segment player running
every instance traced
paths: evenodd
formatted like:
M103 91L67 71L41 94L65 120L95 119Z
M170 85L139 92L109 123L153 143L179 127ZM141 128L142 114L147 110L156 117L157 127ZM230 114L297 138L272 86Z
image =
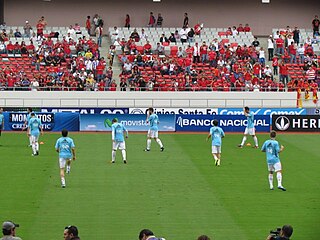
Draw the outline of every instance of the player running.
M62 188L66 188L65 175L65 167L67 163L66 173L69 174L71 169L71 159L76 160L75 144L72 138L68 137L68 132L65 128L62 131L62 137L59 138L56 143L55 146L56 151L59 153L59 162L60 172L61 184Z
M115 163L117 149L121 150L123 161L125 165L127 163L126 156L126 148L125 143L124 136L124 132L126 132L126 136L125 137L128 138L128 130L124 127L122 123L118 123L118 121L115 117L112 121L112 127L111 125L112 131L112 140L113 144L112 149L112 159L111 163Z
M286 191L286 190L282 185L282 168L281 163L279 157L279 153L283 151L284 150L284 146L280 145L276 139L276 133L275 131L271 131L270 136L271 139L265 141L261 149L262 152L266 152L267 161L269 174L268 177L270 188L270 190L273 190L273 173L275 172L277 173L278 189L283 190L281 191Z
M1 132L4 128L4 121L3 108L0 108L0 135L1 137Z
M244 114L247 118L247 125L245 129L243 138L241 144L238 145L239 148L242 148L244 145L247 139L247 135L251 135L253 137L254 143L255 144L254 148L258 148L258 140L255 134L254 119L254 114L251 112L250 111L249 107L245 106L247 107L244 107Z
M218 121L214 119L213 124L214 126L210 128L210 132L208 135L206 140L208 141L211 136L212 140L212 154L214 158L216 167L217 166L220 166L221 156L221 151L222 139L225 135L223 130L221 129L223 128L218 127Z
M147 136L147 146L145 150L143 151L150 151L151 144L151 140L152 138L159 144L161 153L163 150L164 152L164 147L161 141L158 137L158 129L159 119L157 115L157 114L154 113L154 109L151 107L150 107L147 112L147 120L146 120L150 125Z
M28 107L30 108L27 108L27 116L26 120L24 124L24 126L22 130L26 129L27 127L28 129L28 125L31 118L31 113L33 112L32 108ZM27 134L27 135L29 139L29 145L27 146L31 147L32 145L32 143L31 134Z
M39 118L36 118L35 113L32 112L30 115L31 117L28 122L28 125L27 134L31 140L32 152L33 150L32 156L38 156L39 154L39 144L38 140L39 140L40 131L41 131L41 135L43 135L43 129L41 121Z

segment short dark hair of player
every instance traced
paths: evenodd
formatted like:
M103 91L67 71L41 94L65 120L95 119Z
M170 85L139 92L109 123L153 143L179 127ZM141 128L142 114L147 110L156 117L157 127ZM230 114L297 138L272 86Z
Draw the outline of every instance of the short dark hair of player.
M270 133L270 137L273 138L277 137L276 136L276 131L271 131Z
M281 230L283 231L281 232L285 235L283 236L287 238L291 237L292 233L293 233L293 229L291 225L284 225Z
M35 116L35 113L31 112L30 116L33 117L31 116Z
M210 240L210 238L209 237L205 235L202 235L198 237L197 240Z
M63 137L67 137L68 135L68 130L64 129L62 131L62 135Z
M151 106L150 108L147 109L152 113L154 112L154 110Z
M153 236L154 234L151 230L147 229L144 229L140 231L139 236L139 240L142 240L144 236L148 236L146 237L150 236Z
M213 120L213 124L214 126L218 126L218 120L214 119L216 120Z
M73 237L78 237L78 230L76 226L71 226L73 225L65 227L65 229L67 229L69 234L73 234Z
M113 120L112 118L112 123L115 123L119 121L117 120L119 119L115 118Z
M30 112L32 112L32 108L30 107L29 107L26 109Z
M246 110L244 111L250 111L249 107L247 106L243 108Z

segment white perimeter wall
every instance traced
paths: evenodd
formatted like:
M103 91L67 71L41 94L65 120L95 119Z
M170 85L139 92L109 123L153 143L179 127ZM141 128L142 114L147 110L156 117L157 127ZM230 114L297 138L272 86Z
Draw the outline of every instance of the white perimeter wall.
M0 93L0 106L7 107L146 107L150 106L157 107L216 107L241 107L245 106L256 107L271 107L296 108L296 92L237 92L35 92L31 91L25 92L8 92L4 91ZM303 107L317 107L311 100L303 102Z

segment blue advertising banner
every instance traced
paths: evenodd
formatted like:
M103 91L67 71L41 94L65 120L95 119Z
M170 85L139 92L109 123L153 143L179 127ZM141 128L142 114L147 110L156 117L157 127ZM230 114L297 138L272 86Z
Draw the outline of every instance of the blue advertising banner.
M271 116L275 114L276 115L305 115L307 114L307 110L303 108L250 108L250 111L255 115L266 115ZM218 115L243 115L243 108L218 108Z
M129 108L71 108L53 108L47 107L49 108L41 108L40 112L57 113L70 113L89 114L125 114L129 113Z
M318 108L307 108L306 111L307 111L307 115L320 115L320 109Z
M111 131L110 123L113 118L117 118L119 122L120 122L130 131L147 131L150 125L146 121L146 114L107 114L109 115L96 114L92 115L90 114L88 115L80 115L80 131ZM175 115L165 115L159 116L159 131L175 131Z
M40 113L35 113L36 115L41 121L43 125L43 129L46 131L61 131L62 129L66 129L70 131L79 131L79 113L42 113L38 112ZM22 130L22 129L27 118L27 112L4 112L4 122L5 120L4 129L5 131L9 131Z
M219 126L226 132L244 132L247 122L246 117L241 115L218 115L214 116L206 115L176 115L176 128L175 126L177 132L182 131L208 132L213 125L213 120L215 119L219 121ZM270 132L270 117L262 115L255 115L255 127L257 132Z

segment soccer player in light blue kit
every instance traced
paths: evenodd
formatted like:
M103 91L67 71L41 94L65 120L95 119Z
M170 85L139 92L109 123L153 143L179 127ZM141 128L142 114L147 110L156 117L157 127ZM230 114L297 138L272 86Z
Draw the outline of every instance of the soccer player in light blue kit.
M74 142L72 138L68 137L68 132L65 128L62 131L62 137L61 137L56 141L55 148L56 150L59 154L59 163L60 171L61 185L64 189L66 185L64 171L65 173L65 167L67 163L67 167L66 171L69 175L70 171L71 165L71 159L76 160L75 146Z
M281 191L286 191L286 190L282 185L282 168L281 163L279 157L279 153L283 151L284 150L284 146L280 145L276 139L276 133L275 131L271 131L270 136L270 140L265 141L261 149L262 152L266 152L267 161L269 174L268 178L270 187L270 190L273 190L273 173L275 172L277 173L278 189L283 190Z
M150 107L147 112L147 123L151 124L150 125L147 136L147 146L145 150L146 151L150 151L151 144L151 140L152 138L159 144L161 153L163 150L164 152L164 147L161 141L158 137L158 129L159 119L157 115L157 114L154 113L154 109L151 107Z
M38 140L39 140L40 131L41 131L41 135L43 135L43 130L41 120L38 118L36 118L35 113L32 112L30 116L32 116L31 117L28 123L27 135L31 138L32 146L32 152L33 150L32 156L36 156L39 155L39 144Z
M0 108L0 135L1 137L1 132L4 128L4 121L3 108Z
M247 126L246 126L243 138L241 144L238 145L238 147L242 148L244 145L247 139L247 135L251 135L253 137L254 143L255 144L254 148L258 148L258 140L255 134L254 119L254 114L251 112L250 111L249 107L245 106L247 107L244 107L244 114L247 118Z
M111 125L112 133L112 140L113 144L112 151L112 159L111 163L115 163L117 149L121 150L122 155L124 164L128 163L127 162L126 157L126 147L124 138L124 132L126 132L126 136L125 137L128 138L128 130L124 127L122 123L119 123L117 119L115 117L112 121L112 127Z
M214 126L210 128L210 132L208 135L206 140L208 141L210 138L211 136L212 140L212 154L214 158L216 167L217 166L220 166L221 156L221 151L222 139L225 135L224 130L223 132L222 128L218 127L218 122L217 120L213 120L213 124Z

